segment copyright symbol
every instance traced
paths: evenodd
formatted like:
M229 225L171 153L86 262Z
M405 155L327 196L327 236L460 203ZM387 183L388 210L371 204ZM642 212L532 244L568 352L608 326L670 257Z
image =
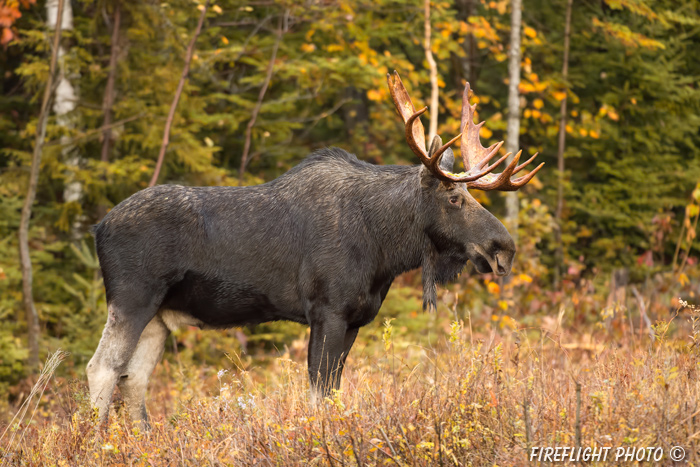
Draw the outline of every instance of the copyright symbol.
M674 461L680 461L684 459L685 457L685 453L684 449L680 446L675 446L670 449L669 454L670 459Z

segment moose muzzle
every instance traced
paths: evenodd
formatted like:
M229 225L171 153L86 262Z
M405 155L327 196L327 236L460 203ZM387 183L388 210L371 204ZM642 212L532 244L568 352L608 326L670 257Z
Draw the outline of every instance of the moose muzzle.
M477 244L472 245L472 252L468 256L475 266L478 272L482 274L490 273L494 273L499 276L504 276L510 273L515 250L513 241L509 238L509 243L500 247L494 244L487 248Z

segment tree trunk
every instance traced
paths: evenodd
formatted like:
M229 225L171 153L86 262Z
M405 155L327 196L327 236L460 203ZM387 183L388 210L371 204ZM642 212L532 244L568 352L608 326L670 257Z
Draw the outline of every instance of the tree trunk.
M53 110L56 115L56 122L59 126L71 129L75 127L75 118L72 114L77 105L77 92L70 80L70 71L66 67L64 58L67 52L63 46L59 45L58 54L59 76L54 98ZM74 146L70 144L71 138L68 134L60 138L62 146L62 157L68 169L66 173L66 182L64 186L63 201L66 203L79 202L83 191L81 183L76 180L71 169L78 168L81 162L81 158ZM73 15L71 2L66 2L60 17L57 11L58 0L51 0L47 2L48 24L51 29L56 26L57 18L61 17L61 30L73 30ZM77 216L71 228L71 233L74 240L79 240L82 235L83 218Z
M424 7L425 16L424 23L424 44L425 54L429 67L431 87L430 114L429 135L427 144L429 148L433 139L437 134L439 106L438 105L438 93L439 95L437 66L431 50L431 31L430 8L430 0L425 0Z
M521 30L522 0L512 0L511 27L509 58L509 83L508 106L508 114L506 144L506 151L513 154L508 159L509 164L519 148L520 114L520 98L519 91L521 60ZM518 193L515 191L506 193L506 222L512 236L517 245L518 239L518 220L519 206Z
M556 237L556 260L554 284L555 288L559 287L560 280L563 270L563 266L564 260L562 238L563 221L562 217L564 200L564 179L565 163L564 159L566 132L567 106L567 96L561 101L557 159L558 165L557 204L555 213L556 225L555 235ZM571 17L573 0L568 0L566 12L564 40L564 50L562 70L562 79L565 83L568 75L568 66L570 42Z
M28 330L28 336L29 358L27 363L31 371L37 371L39 363L39 336L40 332L38 315L33 300L33 278L31 260L29 250L29 227L33 204L36 196L40 166L51 97L53 89L53 82L59 53L62 23L56 22L55 18L62 17L64 8L64 0L57 0L57 5L47 6L48 18L47 24L51 25L51 8L55 6L53 26L55 27L49 73L45 88L38 120L36 134L26 198L22 209L19 230L19 248L23 285L22 290Z
M112 108L114 101L114 91L117 69L117 60L119 52L119 34L121 14L121 8L120 1L116 0L114 6L113 28L111 39L111 49L109 65L109 73L104 95L103 106L104 121L103 124L103 142L101 154L101 161L108 162L110 158L110 151L112 139L112 132L111 128L112 118Z
M477 64L476 57L477 51L473 33L468 33L462 45L465 56L461 63L462 75L472 86L472 88L477 88ZM474 14L475 6L475 0L462 0L458 2L459 14L461 20L468 24L469 22L469 17Z

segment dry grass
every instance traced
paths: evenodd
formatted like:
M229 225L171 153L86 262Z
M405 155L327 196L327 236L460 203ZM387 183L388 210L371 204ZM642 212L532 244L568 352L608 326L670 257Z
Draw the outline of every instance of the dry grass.
M45 407L33 421L10 425L8 433L21 432L22 438L12 444L0 440L0 465L200 465L269 466L319 465L342 466L367 465L528 465L528 446L636 447L685 447L688 462L696 464L700 401L697 348L688 334L696 335L696 326L676 316L674 337L661 324L656 326L656 342L632 334L618 342L604 340L605 329L593 336L562 331L560 316L553 331L536 329L507 332L495 325L492 334L473 336L468 324L446 324L439 343L429 348L414 345L410 339L398 338L389 324L382 340L358 346L348 362L342 391L318 407L308 405L306 369L300 357L270 359L269 367L245 371L246 364L233 357L228 368L220 369L159 365L150 394L153 428L150 433L138 433L117 407L105 432L96 429L84 393L84 383L69 385L43 398ZM665 456L662 465L672 462Z

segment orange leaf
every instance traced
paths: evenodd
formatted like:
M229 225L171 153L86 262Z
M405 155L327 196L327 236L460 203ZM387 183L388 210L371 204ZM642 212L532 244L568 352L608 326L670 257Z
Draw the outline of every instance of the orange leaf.
M482 138L486 139L491 137L493 132L484 126L483 125L480 129L479 134Z
M534 280L529 275L522 273L517 277L523 282L526 283L530 283Z
M489 404L490 407L497 407L498 405L498 400L493 390L489 390L491 398L491 402Z
M0 40L0 44L4 46L8 44L14 37L14 35L12 31L8 28L4 28L3 30L2 28L2 34Z
M496 294L500 293L500 287L497 283L493 282L488 282L487 287L488 291L492 294Z
M374 101L382 101L383 99L383 93L380 91L373 89L371 89L367 91L367 96L369 100Z

